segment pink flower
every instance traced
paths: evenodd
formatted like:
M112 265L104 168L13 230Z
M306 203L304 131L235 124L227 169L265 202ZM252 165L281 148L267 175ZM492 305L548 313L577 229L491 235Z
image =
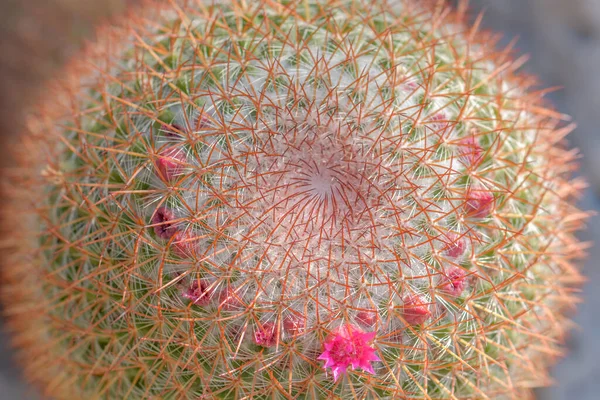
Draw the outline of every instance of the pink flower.
M403 90L410 92L414 92L418 90L420 86L419 84L412 80L408 79L406 79L401 86Z
M464 206L467 216L475 218L483 218L489 216L494 206L495 200L493 194L489 191L485 189L469 189L467 193L467 197Z
M425 299L421 296L415 295L406 295L403 300L404 304L402 308L402 316L406 322L411 325L418 325L422 324L427 321L431 317L431 313L429 309L429 305Z
M204 281L200 281L194 280L190 287L185 290L182 294L183 297L192 301L194 304L203 306L209 304L212 298L212 293L208 289L207 283Z
M167 182L174 180L174 178L181 174L186 164L187 158L184 149L180 148L174 146L163 150L158 156L154 163L159 177Z
M189 258L194 256L196 252L197 240L190 232L186 231L187 232L178 231L174 236L173 241L171 244L171 248L174 253L181 258Z
M332 369L334 380L337 380L339 376L345 372L350 365L353 369L360 368L365 371L374 374L373 366L369 363L373 361L380 361L379 357L375 354L375 349L368 344L374 339L376 332L363 332L358 328L349 324L339 328L324 344L324 351L317 359L326 361L324 367Z
M440 289L444 292L451 296L460 296L464 290L467 286L466 277L466 272L462 268L458 267L451 267L445 271L441 280Z
M261 326L256 328L254 332L254 342L258 345L264 347L271 347L275 345L277 341L276 328L275 324L271 322L267 322Z
M226 287L220 292L218 297L219 303L220 308L225 311L233 311L244 307L244 305L241 294L237 292L235 288L231 287Z
M480 164L484 157L483 150L474 135L461 139L459 146L459 155L465 164L468 166L476 167Z
M366 327L372 327L376 324L377 320L377 311L372 309L362 309L357 312L356 319L360 324Z
M445 235L448 240L447 245L443 250L446 255L453 258L457 258L463 255L465 251L466 247L466 242L465 238L457 234L451 232Z
M177 233L177 228L171 221L175 219L175 215L173 211L165 206L157 208L152 217L151 221L154 226L153 228L156 236L162 239L168 239Z
M300 317L295 315L287 315L283 320L283 328L285 332L293 336L301 333L304 331L306 323L304 317Z
M442 135L446 129L450 126L450 121L446 120L448 118L444 112L439 112L430 117L429 122L434 134L438 135Z

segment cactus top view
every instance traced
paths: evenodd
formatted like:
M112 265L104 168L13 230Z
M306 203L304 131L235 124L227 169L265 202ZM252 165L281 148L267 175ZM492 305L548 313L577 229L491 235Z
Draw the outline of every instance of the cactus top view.
M523 61L494 48L494 37L466 24L464 3L456 10L440 2L347 0L171 1L141 5L120 21L98 31L97 38L47 87L44 99L27 117L27 130L9 150L13 160L4 173L2 298L9 326L26 376L52 399L420 399L527 398L534 387L548 384L547 366L559 355L581 279L577 266L586 249L575 237L587 217L573 205L584 184L572 178L578 153L565 147L564 138L572 128L565 117L548 107L533 78L517 71Z

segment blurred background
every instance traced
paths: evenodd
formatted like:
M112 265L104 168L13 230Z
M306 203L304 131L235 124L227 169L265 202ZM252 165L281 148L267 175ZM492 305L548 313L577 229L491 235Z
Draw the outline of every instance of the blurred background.
M583 155L581 172L591 184L580 204L582 209L600 211L600 0L470 0L474 18L479 12L484 12L483 27L503 34L505 46L517 36L516 54L529 54L531 58L525 69L539 76L543 85L563 87L549 97L559 111L573 116L579 127L570 137L571 144L581 149ZM19 131L24 109L35 100L43 81L52 77L65 60L76 53L82 40L93 35L92 26L99 21L122 11L128 0L0 0L0 8L4 17L0 29L0 130L1 149L9 148L11 136ZM557 386L537 391L540 400L595 400L600 398L600 312L600 268L597 264L600 259L600 217L593 217L582 239L597 242L583 270L589 280L583 289L583 302L574 318L579 327L572 334L567 343L568 351L566 357L552 370ZM40 399L22 380L10 352L6 335L0 333L0 400ZM1 162L10 162L3 152Z

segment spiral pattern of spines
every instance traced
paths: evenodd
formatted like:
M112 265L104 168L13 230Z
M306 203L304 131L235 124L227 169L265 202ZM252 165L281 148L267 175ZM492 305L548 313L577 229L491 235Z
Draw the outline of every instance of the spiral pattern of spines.
M531 91L528 77L514 73L519 63L486 47L488 36L465 29L459 14L409 1L375 4L360 0L303 0L250 5L241 1L213 4L168 2L146 16L131 16L123 27L108 29L104 42L91 49L85 73L72 68L55 100L30 121L31 135L23 139L22 162L31 179L16 178L7 218L36 221L15 238L35 231L40 240L13 256L21 268L4 272L10 284L4 291L14 327L26 327L20 338L29 374L58 398L91 394L108 398L479 398L503 396L522 398L530 387L547 382L539 361L555 357L558 341L569 324L561 310L574 302L572 285L580 280L571 260L581 257L584 247L572 237L586 216L571 205L582 184L569 179L576 154L562 147L561 115L543 107L542 92ZM354 346L349 353L340 353L341 344Z

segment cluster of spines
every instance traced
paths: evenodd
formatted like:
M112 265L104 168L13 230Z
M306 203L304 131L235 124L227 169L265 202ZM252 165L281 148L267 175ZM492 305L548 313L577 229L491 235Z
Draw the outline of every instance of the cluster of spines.
M52 196L49 204L37 210L50 229L43 239L44 260L51 266L40 289L52 320L48 332L61 338L55 345L69 351L55 362L81 369L79 383L111 396L216 396L237 398L281 395L331 396L480 397L520 393L519 373L537 376L532 357L521 355L541 333L566 328L559 314L551 313L558 300L547 293L569 294L567 283L578 278L573 268L563 264L582 250L571 236L583 217L568 219L568 200L578 189L557 163L571 165L572 155L555 146L553 121L543 121L550 113L527 104L525 89L511 77L489 78L507 73L488 63L470 34L459 33L450 16L422 11L405 1L397 19L382 6L371 10L361 2L329 3L308 1L262 8L234 3L231 9L185 7L166 16L164 29L137 19L130 21L136 34L134 75L129 61L117 67L117 79L105 75L90 91L89 104L68 109L66 134L52 122L44 121L64 148L49 148L56 157L44 174ZM274 156L287 157L290 148L302 150L286 166L318 160L322 137L330 137L340 159L331 161L326 174L309 162L291 181L281 185ZM345 244L327 247L332 253L276 266L269 260L297 254L276 251L295 233L304 253L323 247L324 240L310 235L319 232ZM365 192L387 193L390 177L402 176L391 199L398 203L375 217L365 214L380 199L360 197ZM534 355L553 354L554 341L548 340L528 351ZM267 193L290 201L265 213ZM288 290L280 287L291 271L300 271ZM381 52L389 40L394 44L397 60ZM315 211L303 213L289 207L295 200ZM302 97L305 103L290 110L286 101ZM371 229L379 235L366 239L353 233ZM269 242L281 225L286 229L275 244ZM255 247L234 248L241 236ZM395 231L384 221L401 215ZM335 259L349 253L372 260ZM348 367L363 369L336 381ZM268 56L291 62L283 69ZM361 293L356 303L344 304L354 292ZM293 41L280 32L303 32ZM286 70L297 86L281 81ZM250 220L263 231L246 232ZM346 345L354 360L337 352ZM258 189L259 196L249 196L250 182ZM503 56L487 54L498 66ZM268 51L253 53L264 42ZM372 137L386 145L377 150ZM392 34L394 21L403 26ZM372 21L357 31L358 22ZM249 95L269 99L269 105ZM257 148L265 153L256 161ZM312 298L305 293L317 286ZM353 19L346 9L358 11Z

